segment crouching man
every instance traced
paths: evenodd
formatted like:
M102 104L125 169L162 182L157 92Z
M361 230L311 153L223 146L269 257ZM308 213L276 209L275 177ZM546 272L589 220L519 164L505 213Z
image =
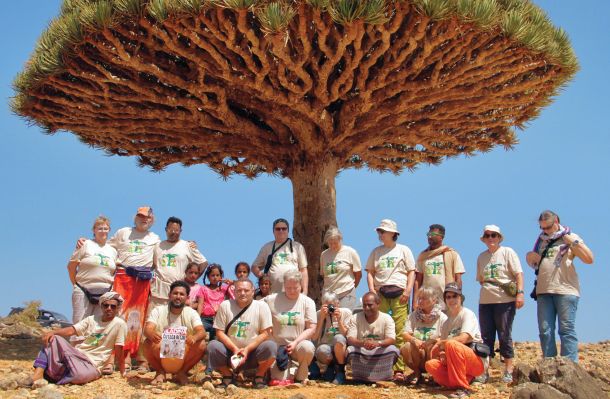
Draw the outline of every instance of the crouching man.
M187 372L199 362L206 350L205 333L200 317L194 309L185 305L190 293L189 284L183 281L176 281L170 285L169 302L168 306L158 306L152 310L145 326L144 335L146 339L143 344L144 354L149 364L157 373L150 384L157 385L164 382L167 374L173 374L176 381L180 384L188 384L188 377ZM161 357L162 334L167 328L186 327L186 336L184 352L175 349L169 344L164 349L164 358Z
M90 315L75 325L46 333L42 338L44 345L34 363L35 370L32 380L36 381L45 377L52 382L59 384L85 384L100 377L102 368L108 364L113 350L118 357L123 358L123 347L127 331L127 324L117 316L124 299L118 293L110 291L100 297L99 303L102 309L102 315ZM73 335L84 336L85 340L74 348L65 338ZM120 362L120 370L121 376L125 376L124 363Z
M392 317L379 311L380 298L375 292L368 292L362 298L363 312L353 315L350 321L347 340L349 345L347 349L348 359L352 368L352 376L354 380L372 382L392 379L393 373L393 366L399 356L399 351L394 344L396 340L395 325Z
M275 361L277 346L275 342L271 340L272 319L270 309L264 301L254 301L254 285L249 279L239 279L235 284L235 299L224 301L220 306L216 314L213 325L216 330L216 339L211 341L208 348L208 367L221 373L222 377L221 387L226 387L233 382L233 372L239 368L248 369L256 369L253 387L257 389L266 388L265 377L267 371Z

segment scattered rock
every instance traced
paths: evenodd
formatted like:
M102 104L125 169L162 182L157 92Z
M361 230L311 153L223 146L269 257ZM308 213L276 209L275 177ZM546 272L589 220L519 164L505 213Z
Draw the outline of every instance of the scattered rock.
M206 391L213 392L211 393L216 393L216 389L214 385L210 381L206 381L203 385L203 389Z
M239 392L239 388L233 384L229 384L226 388L226 393L230 395L235 395Z
M111 399L111 397L105 394L102 394L95 396L94 399Z
M17 382L14 377L8 377L6 378L0 379L0 390L4 390L4 391L17 389L19 386Z
M39 379L39 380L33 382L32 385L32 389L36 389L44 387L48 385L49 384L47 380L43 379Z
M19 386L19 387L26 388L32 386L33 382L31 375L25 373L21 373L14 378Z
M11 398L12 399L28 399L30 395L30 391L24 388L20 388L22 389L17 390Z
M509 399L571 399L571 397L561 392L549 385L530 382L526 382L514 388L514 389Z
M387 388L396 387L396 385L394 382L390 381L377 381L375 385L378 387L383 388Z
M567 394L574 399L597 399L605 396L605 395L599 383L579 365L565 358L559 357L554 358L547 358L540 361L536 366L536 372L539 382L550 385L560 391Z
M286 385L285 388L288 389L297 389L302 387L304 386L300 383L292 383L294 384Z
M147 397L147 395L145 393L141 392L135 392L137 393L133 393L130 397L130 399L146 399Z
M308 397L306 395L299 393L294 395L293 395L288 398L289 399L308 399Z
M40 333L35 329L31 327L26 326L22 324L14 324L3 329L1 333L2 337L12 339L30 339L40 337Z
M48 385L38 390L38 392L36 398L39 399L63 399L64 395L60 392L52 385Z
M532 382L532 378L532 377L536 378L533 373L536 370L531 366L524 363L519 363L514 366L513 372L513 385L517 385L522 384L528 382ZM538 381L533 381L534 382L540 382Z
M163 393L163 390L158 388L154 388L150 391L154 394L159 394Z

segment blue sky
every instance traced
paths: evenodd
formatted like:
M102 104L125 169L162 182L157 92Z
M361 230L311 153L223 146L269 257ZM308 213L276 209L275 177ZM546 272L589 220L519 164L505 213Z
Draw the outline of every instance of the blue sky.
M382 217L397 220L401 234L399 242L408 245L416 255L426 246L425 234L430 223L441 223L447 227L446 243L460 251L467 270L465 281L466 306L476 310L478 301L478 285L473 281L477 255L486 248L478 239L485 224L498 224L504 231L506 245L516 249L524 265L526 290L532 289L533 273L524 263L525 253L530 250L538 233L537 216L545 208L556 210L562 220L584 239L596 255L594 265L577 264L582 290L576 328L582 341L593 342L610 338L610 318L599 311L609 303L607 294L610 286L609 211L610 195L609 172L610 129L607 119L609 112L610 29L607 20L610 3L596 1L579 3L536 0L549 14L555 24L567 30L581 64L581 71L550 107L518 134L520 143L511 152L500 149L471 158L459 157L435 167L422 167L414 173L407 172L398 176L350 170L342 172L337 179L337 219L346 244L356 248L364 262L378 242L374 229ZM0 231L3 277L0 281L0 315L28 300L39 299L45 307L71 315L71 291L66 266L77 236L90 236L92 220L101 213L111 218L113 230L131 224L137 207L148 203L154 207L158 221L152 230L163 236L164 221L173 214L184 220L183 238L196 240L207 259L222 264L231 276L233 267L240 259L251 263L262 244L272 238L271 221L279 216L292 220L292 191L290 181L264 176L252 181L237 176L225 182L203 165L189 168L174 165L161 174L138 168L134 158L109 157L80 143L71 133L62 132L50 137L11 114L8 106L13 78L26 62L40 33L59 10L60 0L24 0L5 4L6 18L0 27L3 58L0 79L0 95L5 105L0 108L1 139L0 154L0 178L4 188L0 198L1 220L7 224ZM514 340L537 340L535 303L528 298L514 323ZM364 293L365 278L358 291Z

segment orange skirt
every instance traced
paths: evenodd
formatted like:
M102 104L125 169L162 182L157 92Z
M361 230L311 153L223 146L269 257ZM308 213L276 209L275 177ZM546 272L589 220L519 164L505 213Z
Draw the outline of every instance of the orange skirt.
M425 367L427 371L439 385L451 388L463 388L468 389L470 386L470 381L475 377L483 373L484 369L483 363L480 357L476 355L471 348L454 340L447 340L445 346L446 364L442 364L440 360L433 359L426 362Z

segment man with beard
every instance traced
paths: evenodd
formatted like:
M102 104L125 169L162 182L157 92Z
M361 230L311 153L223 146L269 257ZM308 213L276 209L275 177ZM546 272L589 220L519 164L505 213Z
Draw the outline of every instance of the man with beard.
M176 381L180 384L186 384L188 380L187 372L199 362L206 349L205 339L205 332L200 317L194 309L185 305L190 292L189 284L180 280L170 284L169 301L168 306L158 306L152 310L144 328L144 335L146 339L143 344L144 355L151 366L157 373L150 384L157 385L164 382L167 374L173 374ZM163 332L168 328L175 328L178 327L186 327L186 337L184 355L182 359L161 359L161 342Z
M206 259L194 245L193 243L181 239L182 226L182 222L179 218L171 216L167 221L165 230L168 239L157 244L154 249L154 262L155 276L151 284L151 292L148 313L157 306L167 304L169 296L169 288L172 283L184 278L187 266L191 263L196 263L199 267L201 273L208 263Z
M235 299L222 302L213 323L216 330L216 339L211 341L208 348L208 368L219 371L222 375L222 386L226 387L233 382L233 373L237 368L256 369L253 387L257 389L265 388L265 375L275 360L277 349L276 343L271 339L272 319L270 309L266 303L254 300L254 285L249 279L240 279L235 284ZM230 360L234 356L240 361L237 365L231 365Z

